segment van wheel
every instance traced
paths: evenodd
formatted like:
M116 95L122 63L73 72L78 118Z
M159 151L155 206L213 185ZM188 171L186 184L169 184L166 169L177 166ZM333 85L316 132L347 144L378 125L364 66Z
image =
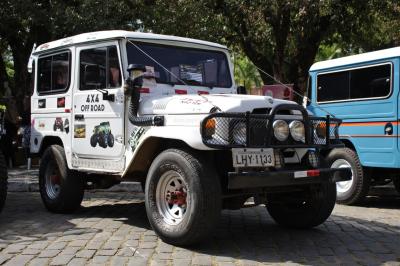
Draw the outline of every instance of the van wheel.
M79 208L83 198L84 190L84 184L83 179L77 176L75 172L68 169L65 155L64 148L58 145L52 145L46 149L41 159L39 170L39 186L41 197L45 206L49 211L57 213L69 213Z
M393 178L393 183L396 190L400 195L400 177L396 177L398 178Z
M7 171L6 162L4 156L2 152L0 150L0 212L1 212L4 206L7 194L7 176L8 178Z
M314 227L320 225L329 217L333 210L336 199L336 187L335 183L325 182L317 189L306 189L300 192L279 193L275 193L267 195L267 203L266 208L273 219L279 224L288 227L302 229Z
M148 173L145 188L145 203L148 218L152 227L159 237L165 242L175 245L189 245L199 241L208 236L215 227L218 222L221 210L221 190L218 177L212 167L204 160L186 151L175 149L170 149L161 153L153 162Z
M333 149L326 158L327 163L332 168L336 168L351 167L352 179L348 181L336 182L337 189L337 202L343 204L350 205L355 204L363 200L368 193L370 184L370 177L364 172L356 152L351 149L347 148L343 148L339 149Z

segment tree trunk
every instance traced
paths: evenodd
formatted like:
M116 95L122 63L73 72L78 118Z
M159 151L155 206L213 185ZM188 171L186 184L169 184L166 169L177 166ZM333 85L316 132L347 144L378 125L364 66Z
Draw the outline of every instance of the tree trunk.
M9 79L7 74L6 67L4 60L4 59L1 53L0 54L0 91L1 89L0 94L3 94L4 96L5 90L5 85L4 87L5 82L9 83Z

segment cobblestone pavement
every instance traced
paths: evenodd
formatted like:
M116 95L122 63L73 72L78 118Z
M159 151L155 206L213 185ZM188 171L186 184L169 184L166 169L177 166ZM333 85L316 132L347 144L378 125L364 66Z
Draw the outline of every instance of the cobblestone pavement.
M234 211L224 211L217 230L213 237L200 245L186 249L171 246L160 241L151 229L146 216L141 194L106 192L86 193L82 208L74 215L61 215L48 213L44 208L38 193L9 193L5 209L0 215L0 264L11 265L83 265L87 264L120 265L223 265L297 264L316 265L330 264L367 265L400 265L400 196L382 199L371 198L363 206L351 207L337 205L332 215L326 223L312 230L302 231L284 229L276 225L262 206Z

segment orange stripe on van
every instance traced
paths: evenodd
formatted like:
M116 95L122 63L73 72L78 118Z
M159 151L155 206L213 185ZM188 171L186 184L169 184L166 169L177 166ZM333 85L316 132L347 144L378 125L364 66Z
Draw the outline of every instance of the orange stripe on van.
M392 125L396 125L396 126L400 123L397 121L386 121L382 122L344 122L340 125L343 126L384 126L388 123L392 123Z
M341 135L338 137L343 138L350 138L348 137L355 138L397 138L400 136L398 135L381 135L377 134L375 135Z

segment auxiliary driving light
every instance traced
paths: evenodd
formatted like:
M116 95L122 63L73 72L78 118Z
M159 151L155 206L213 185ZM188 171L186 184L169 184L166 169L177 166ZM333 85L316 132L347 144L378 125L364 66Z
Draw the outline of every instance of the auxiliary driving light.
M292 137L295 141L298 141L305 142L305 129L304 125L301 121L295 120L289 124L290 133Z
M286 141L289 135L289 128L288 123L282 120L277 120L273 122L273 126L274 134L275 138L280 141Z
M236 123L238 124L234 125L232 132L232 136L234 143L240 145L244 145L246 142L246 127L245 123Z

